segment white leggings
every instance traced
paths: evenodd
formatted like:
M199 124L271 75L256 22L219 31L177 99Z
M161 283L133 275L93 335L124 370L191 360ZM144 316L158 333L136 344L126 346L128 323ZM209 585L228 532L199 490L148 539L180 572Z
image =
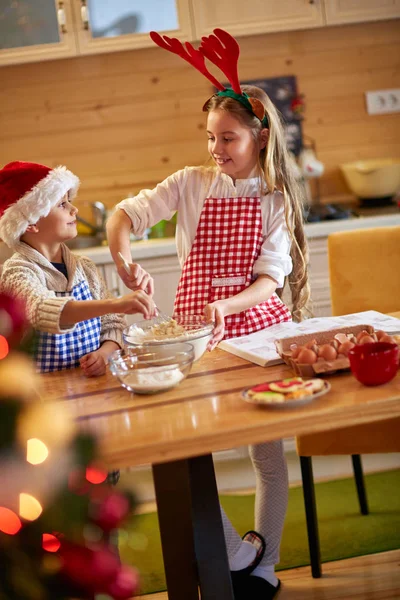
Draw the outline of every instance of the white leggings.
M266 542L266 551L260 565L267 566L274 565L279 562L279 552L282 533L288 500L288 477L286 460L284 454L282 440L249 446L251 459L254 467L256 476L255 521L254 529L263 536ZM239 549L242 542L241 537L233 527L222 508L221 509L226 545L229 559L233 557Z

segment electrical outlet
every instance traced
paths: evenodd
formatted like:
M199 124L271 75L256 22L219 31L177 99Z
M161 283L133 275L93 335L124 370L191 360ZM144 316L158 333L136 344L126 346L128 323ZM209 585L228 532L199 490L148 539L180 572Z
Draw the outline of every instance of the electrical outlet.
M400 112L400 89L391 89L387 90L382 90L365 92L367 109L368 114L372 115L377 114L382 114Z

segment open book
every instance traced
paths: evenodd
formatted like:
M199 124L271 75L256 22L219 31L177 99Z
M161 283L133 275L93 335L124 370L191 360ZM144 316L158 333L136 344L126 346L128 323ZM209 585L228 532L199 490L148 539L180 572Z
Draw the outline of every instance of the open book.
M221 341L218 347L244 359L262 366L268 366L278 364L283 362L276 350L275 340L302 334L315 333L331 329L361 324L367 324L373 326L377 330L383 330L390 334L400 334L400 319L395 318L376 311L365 311L358 313L335 317L320 317L308 319L300 323L284 322L245 336Z

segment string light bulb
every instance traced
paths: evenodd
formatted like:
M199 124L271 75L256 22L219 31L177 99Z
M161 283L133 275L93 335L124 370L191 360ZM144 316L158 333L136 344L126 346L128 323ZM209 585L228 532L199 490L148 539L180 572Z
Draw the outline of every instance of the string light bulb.
M43 509L40 503L36 498L29 494L25 493L20 493L19 498L19 513L20 517L24 519L29 521L33 521L37 519L41 514Z
M33 465L37 465L43 463L47 458L49 454L49 451L46 445L40 440L36 438L32 438L27 441L27 462Z
M11 510L5 507L0 507L0 531L9 535L14 535L18 533L22 526L22 524L18 516Z

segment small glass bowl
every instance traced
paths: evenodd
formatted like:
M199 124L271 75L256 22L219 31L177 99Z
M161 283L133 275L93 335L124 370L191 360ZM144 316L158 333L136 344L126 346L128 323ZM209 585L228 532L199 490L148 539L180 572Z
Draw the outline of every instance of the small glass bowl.
M179 384L189 374L194 358L194 351L191 343L181 343L172 346L160 344L156 347L149 347L145 345L127 348L113 352L108 360L111 373L117 378L122 386L129 391L138 394L153 394L171 389Z
M192 344L194 349L194 361L197 361L203 355L207 348L208 343L212 337L212 332L214 328L214 322L206 322L204 315L179 315L170 318L175 320L179 326L183 328L185 332L181 334L177 333L173 333L168 337L156 337L161 327L165 325L165 321L161 320L157 317L153 319L140 321L123 330L123 338L127 347L137 347L145 345L149 348L154 348L163 345L171 348L183 342Z
M361 383L367 386L372 386L381 385L390 381L396 376L399 365L399 358L400 350L396 343L382 342L374 342L372 343L360 344L351 349L348 354L351 370L356 379Z

